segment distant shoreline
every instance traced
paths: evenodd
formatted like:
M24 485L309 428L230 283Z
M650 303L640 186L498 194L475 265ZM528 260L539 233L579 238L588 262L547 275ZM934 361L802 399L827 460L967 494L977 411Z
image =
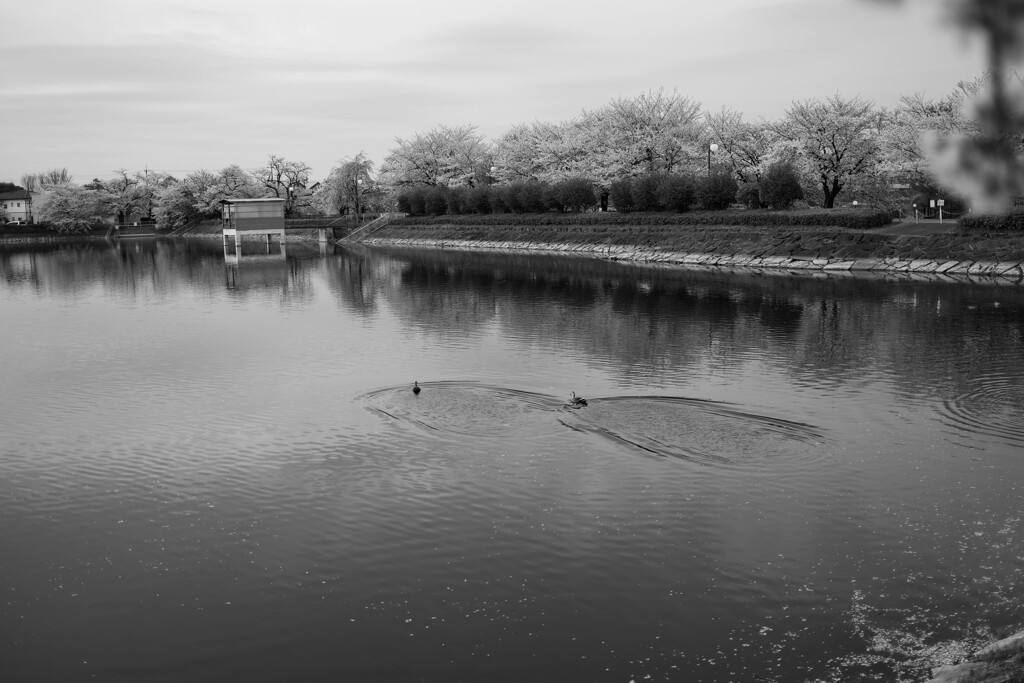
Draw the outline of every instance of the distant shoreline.
M807 226L583 224L541 224L529 218L517 224L511 215L505 224L475 224L459 216L459 220L400 218L372 233L363 244L417 248L546 252L583 255L607 259L691 267L840 275L855 273L901 274L942 278L971 278L1013 285L1024 285L1024 233L958 235L955 223L902 223L882 228L864 229ZM0 244L62 242L102 239L105 233L98 231L86 235L30 234L0 234ZM219 222L169 236L158 234L157 239L190 238L220 238ZM286 239L293 241L317 240L317 229L292 229ZM341 237L348 229L334 234Z
M1024 234L962 235L936 225L929 234L920 234L925 226L912 223L877 230L863 230L813 227L697 226L484 226L416 223L415 219L401 219L374 232L364 243L372 245L424 248L537 251L588 255L601 258L693 267L764 269L835 274L862 273L912 274L939 277L975 277L1007 284L1024 284Z

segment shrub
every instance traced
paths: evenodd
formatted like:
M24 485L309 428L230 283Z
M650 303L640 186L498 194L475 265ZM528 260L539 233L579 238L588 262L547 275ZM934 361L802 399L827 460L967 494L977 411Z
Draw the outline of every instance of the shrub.
M467 196L469 188L460 185L460 187L448 188L445 197L447 213L455 215L471 213L468 209Z
M1000 232L1024 232L1024 210L1017 209L1007 213L997 214L971 214L960 217L958 221L958 228L960 232L974 234Z
M544 202L542 185L536 181L524 181L514 184L516 197L520 211L527 213L540 213L546 210Z
M397 197L397 208L399 212L409 214L413 213L411 207L409 193L407 192L402 192Z
M768 167L759 182L761 190L760 199L762 205L775 209L786 209L791 207L794 201L804 198L804 194L799 182L799 176L790 162L779 162Z
M668 211L683 212L690 210L693 204L695 195L695 186L693 181L689 176L670 174L661 176L657 190L660 204Z
M634 206L631 183L628 179L623 179L611 183L609 190L610 200L617 211L623 213L627 213L634 210Z
M598 201L593 182L584 178L570 178L555 184L554 188L556 197L566 210L577 212L585 211L593 208L597 205Z
M491 187L485 185L475 187L470 189L467 194L467 213L486 214L492 211L490 196L491 196Z
M760 198L761 189L758 183L746 183L738 189L736 196L736 201L750 209L755 209L762 208Z
M502 204L506 211L514 213L522 213L522 209L519 200L516 184L511 184L499 186L498 191Z
M558 184L553 185L544 183L542 196L544 205L547 210L554 210L560 213L564 212L566 208L561 195L558 190Z
M708 176L701 178L697 185L696 192L697 201L704 209L713 211L726 209L732 204L737 192L737 184L731 173L727 171L717 171Z
M409 191L408 196L409 214L416 216L421 216L426 214L426 190L422 187L416 187Z
M445 215L447 208L447 189L439 186L435 186L428 189L425 193L424 205L425 213L436 216Z
M631 185L631 191L633 202L633 208L637 211L660 211L664 209L659 200L657 189L662 176L654 174L647 174L633 179Z

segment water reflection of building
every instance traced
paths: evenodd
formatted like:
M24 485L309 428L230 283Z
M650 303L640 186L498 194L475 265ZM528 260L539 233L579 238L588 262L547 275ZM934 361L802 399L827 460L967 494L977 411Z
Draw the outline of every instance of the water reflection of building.
M288 263L283 242L276 249L270 244L258 246L264 253L245 253L242 246L230 246L224 242L225 285L230 289L241 289L257 287L286 286L288 282Z

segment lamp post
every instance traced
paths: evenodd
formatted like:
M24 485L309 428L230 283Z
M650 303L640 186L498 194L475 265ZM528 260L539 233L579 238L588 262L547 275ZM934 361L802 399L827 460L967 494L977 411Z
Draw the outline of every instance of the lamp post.
M718 148L718 143L711 143L708 147L708 159L707 166L708 178L711 174L711 156L712 152L716 152Z
M363 184L363 180L361 178L357 178L356 183L355 209L356 219L357 226L360 222L360 189Z

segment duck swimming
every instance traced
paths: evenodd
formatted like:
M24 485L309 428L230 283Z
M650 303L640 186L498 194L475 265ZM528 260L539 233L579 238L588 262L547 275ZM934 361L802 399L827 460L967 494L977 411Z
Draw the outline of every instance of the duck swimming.
M418 395L420 393L421 389L418 385L418 381L414 381L414 386L412 389L413 393Z
M576 396L575 392L571 392L571 397L569 403L570 406L575 407L579 407L586 406L589 404L585 398Z

